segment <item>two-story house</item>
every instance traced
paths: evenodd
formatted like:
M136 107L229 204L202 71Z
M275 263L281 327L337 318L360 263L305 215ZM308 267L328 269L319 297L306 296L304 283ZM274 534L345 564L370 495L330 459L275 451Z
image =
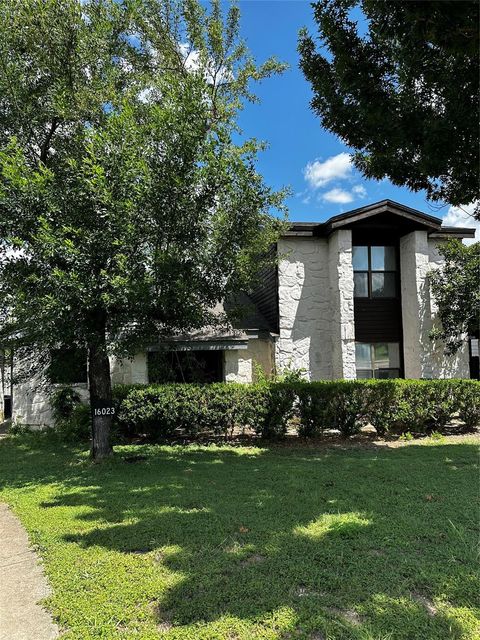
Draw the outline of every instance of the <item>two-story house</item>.
M474 229L443 227L440 219L391 201L386 200L330 218L325 222L293 222L275 246L279 258L277 266L264 270L260 286L247 298L251 311L240 325L220 333L205 331L196 335L180 336L150 347L130 360L111 361L113 383L142 383L168 381L219 381L252 382L259 366L267 373L289 369L302 369L306 379L405 378L469 378L472 352L468 338L455 356L446 356L442 344L431 341L429 334L435 320L435 305L429 290L428 273L443 262L438 247L448 238L474 238ZM49 424L51 415L44 387L32 380L13 389L13 398L7 395L4 402L12 407L13 418L26 424ZM87 390L85 361L67 367L78 379L59 379L52 382L73 382L85 394Z

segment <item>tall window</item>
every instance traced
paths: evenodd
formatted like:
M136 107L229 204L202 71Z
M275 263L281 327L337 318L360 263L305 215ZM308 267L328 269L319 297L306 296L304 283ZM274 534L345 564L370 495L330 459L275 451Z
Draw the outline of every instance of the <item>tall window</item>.
M356 367L357 379L364 378L396 378L400 377L400 358L399 343L368 343L356 342Z
M396 296L396 251L394 246L353 246L353 253L354 287L354 296L358 298L392 298Z

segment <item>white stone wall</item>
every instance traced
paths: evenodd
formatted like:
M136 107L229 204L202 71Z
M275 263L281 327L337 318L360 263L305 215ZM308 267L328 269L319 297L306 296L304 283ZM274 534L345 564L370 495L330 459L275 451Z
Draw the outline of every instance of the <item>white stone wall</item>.
M248 383L252 381L253 372L252 359L247 350L239 349L227 350L224 353L224 378L226 382Z
M354 287L352 257L352 235L350 230L340 230L333 233L329 239L329 268L331 303L331 327L332 377L336 379L356 379L355 349L354 294Z
M429 286L428 277L429 271L441 265L442 259L438 251L440 240L429 240L427 231L415 231L401 238L400 245L400 259L403 333L404 341L404 366L406 378L450 378L454 377L469 378L469 358L467 341L455 356L445 356L443 342L433 342L428 335L434 325L436 308Z
M327 379L332 377L331 339L332 309L330 294L328 241L323 238L295 238L281 239L278 244L278 252L281 257L278 268L279 292L279 336L276 343L275 356L277 372L281 372L286 369L303 369L307 379Z
M254 339L248 340L248 349L241 349L225 350L224 355L224 378L226 382L249 383L254 381L255 377L255 363L261 367L267 376L271 374L273 369L272 344L270 340Z
M53 426L53 414L49 399L56 386L62 385L54 385L53 388L48 389L40 376L36 376L27 383L18 384L14 386L13 399L12 422L35 428L41 428ZM88 388L86 382L73 385L69 385L76 390L82 401L88 401Z
M144 352L136 354L132 359L125 359L121 360L113 356L110 357L110 365L112 380L112 384L148 384L147 354Z

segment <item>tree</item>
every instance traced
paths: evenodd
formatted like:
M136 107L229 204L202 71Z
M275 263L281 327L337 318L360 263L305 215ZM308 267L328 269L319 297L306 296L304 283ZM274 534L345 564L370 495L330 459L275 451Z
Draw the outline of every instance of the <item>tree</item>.
M111 405L110 353L126 358L141 347L166 335L227 321L211 312L217 303L235 292L248 289L262 264L262 257L280 229L280 223L270 212L283 206L283 194L270 191L254 167L260 144L253 140L235 143L237 113L244 101L256 99L249 89L252 80L261 80L284 68L272 58L258 68L238 37L239 11L233 6L224 17L216 0L208 11L195 0L86 0L4 0L0 6L0 293L3 342L44 354L63 345L87 348L91 407ZM97 460L110 454L110 416L93 416L92 456Z
M396 185L406 186L414 191L425 190L429 199L461 206L479 199L479 5L477 0L424 0L420 2L400 2L396 0L321 0L313 4L323 49L317 50L312 36L303 30L299 38L300 65L313 90L312 108L320 118L324 127L338 136L354 150L353 163L367 178L382 179L386 177ZM356 20L360 9L366 22ZM475 216L480 216L478 207Z
M462 344L465 335L472 335L478 333L480 318L480 288L479 284L480 270L480 242L465 247L459 240L451 240L441 246L440 251L445 260L444 264L430 273L431 289L438 307L437 316L441 323L440 327L435 327L431 334L432 339L442 339L446 344L446 352L450 354L456 353Z

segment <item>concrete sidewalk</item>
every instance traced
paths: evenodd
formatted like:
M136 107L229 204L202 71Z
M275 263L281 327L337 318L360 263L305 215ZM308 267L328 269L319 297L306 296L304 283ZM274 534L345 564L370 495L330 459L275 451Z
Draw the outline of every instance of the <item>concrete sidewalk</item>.
M0 640L53 640L59 636L59 631L49 615L37 602L49 595L49 588L37 555L31 550L26 532L18 520L6 505L0 503Z

